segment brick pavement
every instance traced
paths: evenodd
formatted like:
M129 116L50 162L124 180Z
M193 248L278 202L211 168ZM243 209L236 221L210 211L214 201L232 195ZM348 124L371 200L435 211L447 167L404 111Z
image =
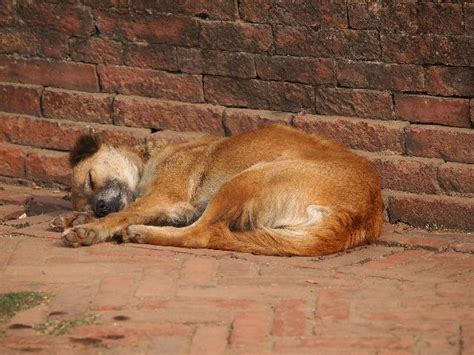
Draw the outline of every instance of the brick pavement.
M433 233L387 226L382 239L375 244L337 255L320 258L293 258L267 257L220 251L183 249L130 244L118 245L110 243L76 249L64 248L58 239L60 234L47 231L48 220L69 207L64 192L0 184L0 293L18 291L44 291L54 295L48 302L20 313L0 327L7 330L0 338L0 353L94 353L215 354L315 353L322 354L474 354L474 234ZM68 333L60 335L44 334L30 328L38 324L56 324L91 317L96 321L71 328Z

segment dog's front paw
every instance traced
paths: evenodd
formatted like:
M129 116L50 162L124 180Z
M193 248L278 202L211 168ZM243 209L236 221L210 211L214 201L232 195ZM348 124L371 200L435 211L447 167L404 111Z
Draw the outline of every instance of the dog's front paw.
M70 228L92 222L95 218L90 213L86 212L74 212L68 214L62 215L55 218L50 222L49 229L55 232L62 232L69 228Z
M144 237L146 233L146 230L147 226L137 225L132 225L122 230L121 234L122 242L127 243L138 243L142 244L146 242Z
M63 233L62 238L64 244L71 247L87 246L101 242L106 240L109 234L102 228L91 223L75 227L67 230Z

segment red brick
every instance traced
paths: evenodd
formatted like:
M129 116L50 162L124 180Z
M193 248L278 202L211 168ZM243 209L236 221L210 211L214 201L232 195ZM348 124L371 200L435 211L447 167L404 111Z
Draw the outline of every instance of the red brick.
M199 327L196 331L193 337L191 346L190 355L215 354L224 354L226 351L228 334L229 330L226 326L215 326L211 325L207 326L205 325Z
M92 304L92 308L98 310L122 309L129 302L129 298L133 295L137 277L133 274L123 274L119 275L113 275L104 277L100 283L99 290Z
M471 123L474 127L474 99L471 99L470 102L470 115Z
M417 14L416 3L406 2L364 2L356 0L349 0L348 5L348 12L350 27L356 29L388 29L397 31L401 30L415 33L418 29Z
M472 66L474 62L473 56L466 55L466 50L472 47L472 41L471 37L465 36L452 36L428 34L414 34L382 32L381 37L382 52L385 61L394 61L400 63L440 64L467 66Z
M474 4L464 3L464 8L465 24L467 32L474 32Z
M148 129L136 128L123 127L111 125L91 125L91 132L95 132L101 135L106 142L112 145L118 146L119 145L127 145L127 146L146 143L145 142L150 133Z
M470 163L474 163L474 133L471 129L440 127L442 126L416 125L411 125L406 131L406 150L409 155L426 157L441 158L448 161Z
M350 316L351 302L352 294L353 290L349 288L325 288L320 291L317 301L315 313L315 317L322 320L339 321L347 320Z
M126 47L125 56L125 64L129 66L144 68L159 69L176 71L178 68L176 48L166 45L155 45L144 42L142 43L136 43L130 44Z
M315 92L315 111L321 114L350 116L385 119L389 119L393 117L392 108L392 100L391 93L384 91L379 91L355 89L329 88L317 88Z
M418 21L420 30L424 32L447 34L460 34L464 32L464 20L463 16L462 3L455 4L453 3L437 3L426 2L417 4L418 10Z
M180 74L176 74L160 71L140 69L116 66L105 66L99 65L98 72L103 90L107 92L118 92L122 94L134 94L174 100L178 100L194 102L202 102L204 98L201 77L196 75Z
M264 310L260 311L252 311L240 312L236 314L232 326L232 330L230 338L230 344L234 347L246 347L263 346L266 340L270 319L268 311Z
M27 154L28 148L7 143L0 143L0 175L12 177L24 177L25 173L25 159Z
M86 91L98 91L99 89L95 66L87 64L64 62L54 62L37 59L23 60L25 59L15 59L4 57L0 57L0 81L16 82L34 84Z
M32 3L21 3L17 8L17 12L21 20L29 26L36 28L42 28L46 27L51 29L60 31L77 36L88 36L94 32L94 26L92 12L88 7L80 6L74 6L63 2L59 2L55 4L44 2L34 2Z
M469 231L474 229L474 221L472 217L474 214L474 199L468 198L445 196L425 195L421 195L406 193L391 193L388 197L388 209L391 223L401 222L420 227L424 227L428 225L436 225L436 227L461 229Z
M223 109L215 106L202 104L189 104L178 102L167 101L126 96L119 95L114 102L114 116L118 123L123 125L137 127L145 127L159 129L166 129L186 131L200 131L223 135L222 118Z
M441 186L448 192L463 193L469 193L474 194L474 165L470 164L448 163L440 165L438 174Z
M65 185L69 185L71 180L71 170L69 164L67 153L37 149L32 149L29 153L26 159L27 169L27 178L35 181L44 182L57 182Z
M112 108L113 96L108 94L88 93L47 88L43 93L42 103L43 107L43 114L48 118L101 123L112 123Z
M190 258L184 262L180 271L180 283L182 284L195 286L199 287L203 287L215 284L215 276L217 265L216 259L194 258Z
M301 336L305 334L308 326L307 321L308 317L304 309L306 305L306 300L288 299L280 302L275 309L275 315L273 320L272 331L272 336Z
M208 19L216 19L229 20L238 18L238 13L236 3L232 0L210 1L212 0L195 0L191 2L170 0L168 1L160 1L158 2L146 0L136 0L130 3L130 8L142 10L150 9L152 7L154 11L166 13L181 14L202 17Z
M447 96L474 96L474 72L473 68L467 67L457 67L435 66L427 68L426 77L426 83L428 94Z
M408 124L394 121L382 122L365 119L361 119L337 117L328 117L313 115L300 115L294 118L294 123L296 127L334 139L354 149L360 149L370 151L388 151L404 153L404 130Z
M267 125L276 124L274 123L290 124L293 116L292 114L280 112L259 110L237 109L225 109L223 123L227 134L233 135L250 131Z
M117 9L126 8L128 5L129 0L84 0L83 3L94 8L101 8L99 9L106 8L113 8Z
M380 177L381 177L382 187L393 190L413 192L416 193L432 193L436 194L439 190L437 174L438 168L442 162L441 160L418 158L412 158L397 156L384 156L364 153L364 155L371 161Z
M7 141L17 144L28 145L44 148L48 148L62 150L69 150L74 144L77 138L82 134L90 132L89 126L66 121L60 121L36 118L29 116L25 116L6 114L0 114L0 118L2 122L0 133L0 140Z
M272 23L293 25L295 24L313 27L330 27L347 28L347 21L346 6L344 1L338 0L329 2L320 0L314 1L296 1L287 0L279 1L276 5L274 0L242 0L239 4L240 12L243 19L252 22Z
M140 298L149 297L153 297L153 299L167 299L173 297L175 293L178 275L171 266L165 266L164 270L160 268L145 270L144 275L136 289L135 296ZM156 281L160 279L160 283Z
M0 11L0 25L4 26L7 25L12 25L17 24L18 21L16 16L15 15L15 10L16 4L10 1L6 0L1 2Z
M156 43L187 46L199 45L199 25L196 19L188 17L178 16L170 14L155 14L152 16L141 13L135 13L128 11L124 13L120 13L108 11L99 11L96 15L96 24L101 34L120 40L126 39L130 41L144 40L151 43Z
M25 213L25 208L24 206L14 205L0 205L0 222L17 219L19 217Z
M287 111L300 111L305 108L312 108L314 96L312 88L305 85L286 83L255 80L234 79L221 77L204 77L204 86L206 101L213 103L218 103L227 106L232 106L254 108Z
M243 23L233 22L235 23L225 22L201 22L200 47L211 49L236 51L259 52L268 51L273 43L272 31L271 27L267 25Z
M316 31L307 27L289 27L277 26L275 30L275 45L277 53L285 55L308 56L329 57L337 56L352 59L363 59L370 60L379 58L380 52L378 34L374 31L337 30L333 29L322 30Z
M376 89L385 89L399 91L424 91L424 76L422 66L389 64L374 62L365 62L339 61L337 71L337 80L339 85L345 87L365 88Z
M122 64L122 45L120 42L107 39L100 37L90 37L86 39L82 38L75 38L70 41L71 58L76 61L99 64Z
M281 56L257 56L255 59L256 67L259 78L269 80L273 80L295 82L314 85L331 84L335 84L335 74L334 61L330 59L301 58Z
M397 118L413 122L428 123L432 123L460 127L470 127L469 99L462 99L442 98L427 96L401 95L395 95L395 113Z
M217 51L211 50L204 50L192 48L178 48L178 56L179 68L182 72L197 74L205 74L218 75L242 78L252 78L256 77L256 73L254 61L252 55L246 53Z
M14 53L32 56L48 57L60 59L66 57L68 53L68 35L64 33L41 30L36 30L21 28L0 28L0 53L10 54Z
M150 134L147 138L147 142L162 142L167 144L170 143L180 143L187 142L198 139L208 136L208 134L203 132L189 131L180 132L176 131L168 130L163 130Z
M41 116L40 100L41 94L43 88L40 86L24 85L6 84L0 83L0 111Z

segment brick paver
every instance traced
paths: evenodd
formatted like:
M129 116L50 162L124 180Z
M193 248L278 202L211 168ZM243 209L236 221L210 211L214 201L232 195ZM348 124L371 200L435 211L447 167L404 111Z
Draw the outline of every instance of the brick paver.
M187 354L266 354L270 353L365 354L474 354L474 234L434 233L388 226L381 240L374 244L336 255L319 258L296 258L267 257L221 251L183 249L130 244L120 245L109 243L77 249L64 248L59 240L60 234L47 230L48 220L69 207L65 192L16 186L0 185L0 284L0 293L25 290L50 292L53 296L48 302L20 313L0 326L5 332L0 337L0 353L32 352L36 353ZM33 326L47 322L51 324L94 317L95 322L81 322L64 334L56 335L38 332Z

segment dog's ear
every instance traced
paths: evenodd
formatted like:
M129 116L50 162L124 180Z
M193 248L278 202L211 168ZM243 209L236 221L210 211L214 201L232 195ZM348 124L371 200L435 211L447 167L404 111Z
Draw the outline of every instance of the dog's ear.
M77 141L75 145L71 151L70 150L69 161L71 166L74 167L81 161L91 156L97 152L100 148L102 144L102 140L100 136L96 135L82 135Z

